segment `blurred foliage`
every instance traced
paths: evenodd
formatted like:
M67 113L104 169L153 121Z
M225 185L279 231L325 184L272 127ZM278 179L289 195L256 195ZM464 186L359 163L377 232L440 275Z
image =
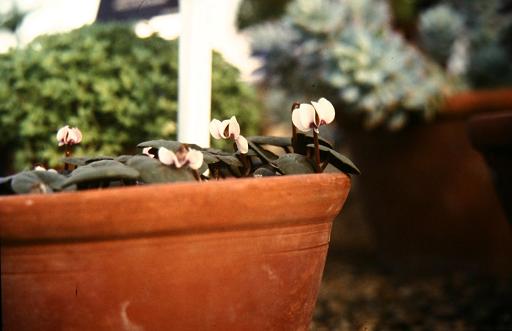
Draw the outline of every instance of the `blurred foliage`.
M449 61L466 63L464 72L468 81L474 88L503 86L512 85L512 53L510 49L510 39L512 23L512 15L501 11L507 2L498 0L446 0L426 11L421 15L419 28L421 35L422 46L440 63L449 66Z
M287 8L286 15L278 22L264 24L250 29L253 53L263 59L263 65L260 71L265 85L273 95L276 90L285 91L287 100L310 98L327 97L339 105L338 109L363 114L366 128L385 126L391 130L398 130L411 120L432 118L444 94L454 87L441 68L425 57L392 29L390 9L387 2L374 0L333 1L329 0L295 0Z
M26 168L37 162L55 166L63 154L57 147L55 136L56 130L66 124L79 127L84 134L83 142L77 149L77 155L113 155L133 151L138 142L154 138L174 138L176 133L177 99L178 41L167 41L155 36L145 39L136 38L131 26L118 24L88 26L65 34L40 37L25 48L0 55L0 131L2 135L0 146L4 167L14 167L8 160L13 163L15 169ZM224 61L218 53L213 55L212 117L225 118L236 115L246 135L255 134L258 128L260 110L253 89L239 81L239 71Z
M237 25L238 29L244 29L250 26L266 21L280 18L285 11L286 7L290 0L242 0L239 6L237 20Z
M425 50L437 61L444 66L447 65L449 58L452 53L452 49L455 42L460 36L464 29L464 24L463 17L456 11L448 5L443 4L429 9L422 14L420 18L419 27L420 40Z
M0 28L6 29L12 32L15 32L22 22L27 13L21 10L16 6L13 6L13 8L5 13L0 14Z

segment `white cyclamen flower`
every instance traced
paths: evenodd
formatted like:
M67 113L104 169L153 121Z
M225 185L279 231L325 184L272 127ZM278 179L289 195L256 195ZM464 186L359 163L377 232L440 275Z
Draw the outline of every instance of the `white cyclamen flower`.
M188 165L192 169L197 170L202 166L203 162L203 154L199 151L191 149L187 149L186 147L182 148L175 153L168 149L164 147L160 147L158 151L158 157L161 163L168 165L173 165L177 168Z
M300 107L293 110L292 115L292 121L295 126L300 130L306 132L312 129L318 132L319 126L331 123L334 119L335 115L335 111L334 107L331 102L324 98L320 98L317 102L313 101L309 104L300 104Z
M56 137L58 142L59 142L59 146L66 145L72 145L80 143L82 140L82 135L81 131L77 128L71 128L67 125L58 130Z
M54 169L47 169L42 166L38 165L33 169L36 171L46 171L54 173L56 173L58 172Z
M154 158L154 155L148 152L153 148L151 147L145 147L144 149L143 147L142 154L143 154L152 158Z
M245 154L248 152L248 144L247 139L240 134L240 126L234 115L228 120L220 121L214 118L210 123L209 127L211 135L216 139L230 139L234 140L240 153Z

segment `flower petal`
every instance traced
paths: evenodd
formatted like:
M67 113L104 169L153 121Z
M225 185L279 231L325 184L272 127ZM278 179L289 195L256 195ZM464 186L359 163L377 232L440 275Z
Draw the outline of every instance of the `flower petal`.
M78 132L73 128L72 128L68 131L68 135L66 140L65 138L65 143L70 145L77 144L79 141L80 137Z
M240 135L239 135L237 139L235 139L235 142L237 146L237 149L241 152L239 153L246 154L248 151L248 142L246 138Z
M240 126L238 122L237 121L235 116L232 116L229 121L229 134L228 132L229 137L235 139L235 140L239 137L240 133Z
M203 162L203 156L202 152L196 150L190 149L187 154L187 159L189 163L189 167L196 170L200 168L202 166Z
M76 137L75 144L76 144L80 143L82 140L82 135L81 131L77 128L76 127L72 129L75 134L75 139Z
M335 117L335 109L331 102L324 98L320 98L317 102L312 101L312 103L317 113L319 118L319 122L318 125L327 124L331 123L334 119Z
M177 162L177 158L175 154L171 151L164 147L160 147L158 151L158 157L161 163L168 165L176 164Z
M154 158L154 155L148 152L150 151L152 147L145 147L144 149L143 147L142 154L143 154L148 156L152 158Z
M226 139L229 138L229 128L230 120L225 120L223 121L222 121L219 127L219 132L222 138Z
M310 131L312 126L311 124L315 125L315 110L312 105L308 104L301 104L299 108L294 109L292 113L292 121L295 126L300 130L305 132Z
M65 139L67 134L69 130L69 126L67 125L59 129L56 135L56 138L58 142L64 143L64 139Z
M210 122L209 126L210 134L216 139L221 139L220 130L221 123L219 120L215 119L214 119Z
M37 166L33 169L36 171L45 171L47 170L43 167L38 165L39 166Z

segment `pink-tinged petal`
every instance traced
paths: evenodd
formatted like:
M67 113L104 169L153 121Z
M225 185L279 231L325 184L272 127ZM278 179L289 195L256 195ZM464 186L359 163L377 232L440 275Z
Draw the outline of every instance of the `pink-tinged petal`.
M148 156L152 158L154 158L154 155L149 153L149 151L150 151L152 147L145 147L144 149L143 147L142 154L143 154Z
M203 156L202 152L196 150L190 149L187 154L187 160L189 164L189 167L196 170L200 168L202 166L203 162Z
M300 107L293 110L292 115L292 121L295 126L300 130L306 132L311 130L311 128L315 126L315 110L312 105L308 104L301 104Z
M248 151L248 142L246 138L240 135L239 135L235 142L237 146L237 149L241 152L239 153L246 154Z
M292 111L292 121L293 125L299 129L299 130L304 131L302 124L300 120L299 109L297 108Z
M223 138L221 136L220 129L221 123L219 120L215 119L214 119L210 122L209 127L210 133L215 139L219 139Z
M69 130L69 126L67 125L59 129L56 135L57 141L59 141L59 146L61 146L63 144Z
M176 164L177 162L177 158L175 154L171 151L164 147L160 147L158 151L158 157L161 163L168 165Z
M229 121L229 129L228 136L231 138L236 140L239 137L240 133L240 126L238 122L237 121L235 116L232 116Z
M222 121L220 126L219 127L219 132L222 138L226 139L229 138L229 128L230 120L226 120Z
M324 98L320 98L317 102L312 101L312 103L317 113L319 118L319 122L318 125L328 124L332 122L334 120L335 116L335 109L331 102Z
M68 144L72 145L73 144L77 144L79 141L80 137L77 132L74 128L72 128L68 131L68 135L66 139L65 138L65 143Z
M77 144L81 142L82 140L82 135L81 131L77 128L74 128L72 129L75 134L76 139L75 143Z

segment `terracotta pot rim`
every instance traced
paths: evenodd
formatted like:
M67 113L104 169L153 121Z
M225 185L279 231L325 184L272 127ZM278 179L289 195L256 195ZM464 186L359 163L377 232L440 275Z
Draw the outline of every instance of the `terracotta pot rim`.
M339 212L350 188L351 180L345 173L326 173L321 174L292 175L260 178L230 179L202 183L192 182L146 185L79 192L65 192L48 195L35 194L0 197L0 239L3 244L19 244L24 242L89 241L120 239L144 236L175 235L254 228L263 228L277 224L300 225L310 221L313 214L328 222ZM265 214L275 214L270 217ZM226 207L227 200L230 207Z

